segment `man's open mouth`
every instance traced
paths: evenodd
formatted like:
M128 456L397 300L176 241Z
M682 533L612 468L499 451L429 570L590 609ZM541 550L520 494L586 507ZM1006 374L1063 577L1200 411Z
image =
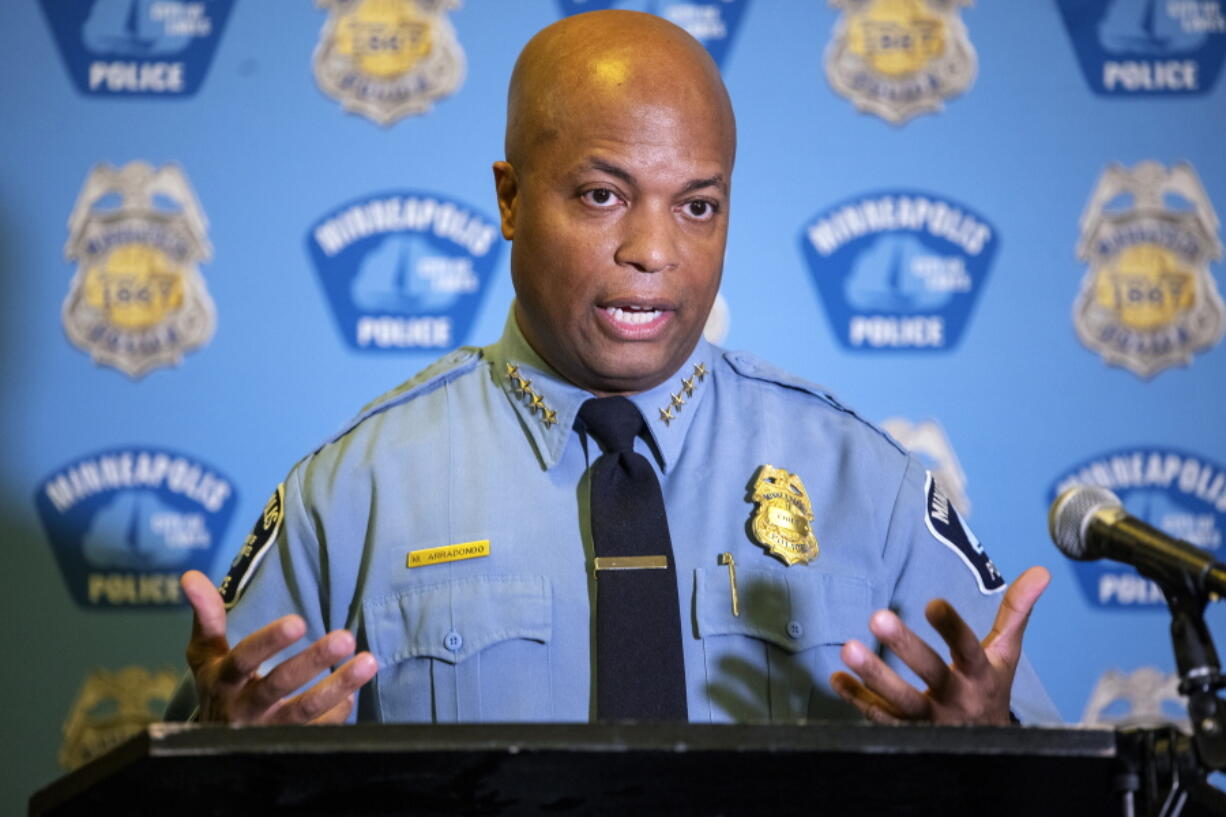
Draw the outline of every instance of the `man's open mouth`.
M652 322L663 314L662 310L651 307L641 307L637 306L621 307L605 307L606 312L615 322L634 325L644 325Z

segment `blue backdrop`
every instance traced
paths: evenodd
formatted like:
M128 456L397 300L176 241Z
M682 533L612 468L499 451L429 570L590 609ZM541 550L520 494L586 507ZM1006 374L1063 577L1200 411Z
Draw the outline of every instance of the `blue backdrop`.
M22 0L0 9L0 361L5 449L0 476L5 555L5 692L12 726L0 770L0 807L15 812L34 787L98 752L149 717L179 669L188 620L171 577L193 565L219 578L285 471L367 401L458 344L486 344L498 335L512 296L489 164L501 157L504 88L517 52L535 30L569 12L612 6L654 11L691 28L719 60L738 115L740 142L727 266L711 334L821 383L918 452L935 470L1007 577L1042 562L1055 576L1027 635L1027 650L1068 721L1182 717L1171 695L1167 612L1150 586L1124 568L1067 563L1047 540L1045 510L1062 485L1087 480L1115 489L1133 513L1202 546L1219 549L1226 524L1226 443L1220 215L1226 211L1225 15L1221 0L1055 0L970 4L956 0L736 0L605 2L573 0L298 0Z

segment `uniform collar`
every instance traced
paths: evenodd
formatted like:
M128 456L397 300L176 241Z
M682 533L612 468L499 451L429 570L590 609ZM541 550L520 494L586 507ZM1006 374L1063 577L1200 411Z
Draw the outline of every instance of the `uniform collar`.
M530 347L519 329L512 304L500 341L484 350L484 356L491 364L490 375L500 390L506 395L546 469L558 464L570 440L574 437L573 426L581 405L593 395L563 379ZM653 389L629 397L645 418L650 444L657 456L662 471L667 472L680 456L686 434L713 379L715 349L701 337L694 350L679 370Z

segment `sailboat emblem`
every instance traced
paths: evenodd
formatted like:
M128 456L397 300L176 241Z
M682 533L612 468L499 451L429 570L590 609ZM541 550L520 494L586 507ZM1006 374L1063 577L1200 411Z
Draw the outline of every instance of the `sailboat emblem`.
M360 351L386 351L452 348L462 343L481 300L501 246L497 222L463 202L424 191L389 191L361 197L337 206L308 229L307 247L346 343Z
M940 350L957 346L989 273L998 242L995 229L984 217L967 206L929 192L894 190L861 195L839 202L818 213L802 230L801 247L837 338L845 348L856 350Z
M74 84L81 93L96 96L180 97L194 95L202 83L235 0L39 0Z
M1092 90L1104 96L1157 96L1205 94L1212 89L1226 59L1226 8L1220 0L1205 2L1169 2L1165 0L1056 0L1077 55L1081 70Z

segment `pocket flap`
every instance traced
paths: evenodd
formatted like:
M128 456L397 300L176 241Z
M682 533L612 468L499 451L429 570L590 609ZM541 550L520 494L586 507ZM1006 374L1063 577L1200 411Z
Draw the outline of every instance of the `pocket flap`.
M484 576L410 588L399 593L367 602L363 607L370 650L384 667L412 658L427 657L457 663L498 642L514 639L526 639L546 643L552 635L551 588L547 578L536 576Z
M867 621L873 610L871 584L864 578L804 571L748 569L738 568L736 572L740 616L733 616L729 576L727 568L697 568L696 573L695 605L698 633L701 638L732 635L748 636L767 641L790 652L798 652L820 645L838 645L853 637L869 645L873 643Z

